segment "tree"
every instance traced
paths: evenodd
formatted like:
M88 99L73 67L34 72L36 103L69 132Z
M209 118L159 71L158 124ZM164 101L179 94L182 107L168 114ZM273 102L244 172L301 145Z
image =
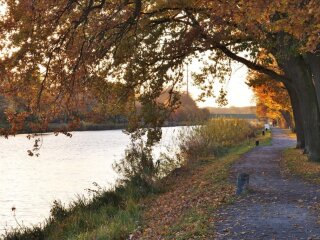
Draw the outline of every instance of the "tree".
M214 78L224 82L230 72L230 61L239 61L251 69L267 75L274 80L282 82L288 90L295 115L302 119L300 128L304 132L305 140L302 144L312 160L320 160L320 139L319 116L320 90L319 57L316 51L319 45L319 4L317 0L267 1L260 0L252 1L235 0L227 1L187 0L155 0L151 1L133 0L114 1L96 0L62 0L58 1L48 0L20 1L6 0L7 12L1 24L0 32L3 57L1 63L2 89L6 91L16 90L17 86L25 86L28 81L35 81L33 75L41 76L36 90L30 101L30 110L44 116L47 111L41 106L42 98L45 92L53 92L52 106L63 99L66 105L76 99L77 93L98 83L119 82L125 86L118 94L124 96L133 91L136 98L146 107L144 113L133 114L132 119L142 118L152 132L154 128L158 131L165 118L147 117L151 115L163 116L167 110L175 108L178 102L177 87L182 80L182 65L191 58L202 58L204 54L210 56L201 73L195 80L204 89L206 94L210 94ZM260 63L256 61L258 54L262 49L275 58L282 72L269 68L267 62ZM164 88L171 88L170 96L166 105L155 101ZM210 81L205 81L208 75L213 76ZM135 124L133 130L138 128L140 124Z
M194 123L206 121L209 119L210 114L208 109L200 109L197 105L196 103L188 93L184 92L185 93L181 93L181 95L179 99L179 106L176 110L175 108L170 115L168 120L171 121L184 123L188 122L189 123ZM162 102L166 100L168 97L168 92L166 91L158 97L158 101Z
M292 111L291 104L288 93L282 83L273 81L265 75L260 74L256 72L250 72L248 78L248 85L253 88L257 104L257 115L260 117L276 120L280 125L281 127L290 128L294 129L294 122L292 118L293 114Z

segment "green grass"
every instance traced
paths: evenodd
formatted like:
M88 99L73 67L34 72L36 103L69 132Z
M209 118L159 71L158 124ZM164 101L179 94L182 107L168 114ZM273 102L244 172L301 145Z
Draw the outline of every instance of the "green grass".
M145 197L145 195L152 192L151 188L147 190L129 184L124 187L118 187L113 190L107 191L98 191L92 199L79 198L73 202L67 207L62 206L60 202L55 202L51 210L51 216L47 219L45 224L41 226L37 226L30 228L17 229L8 233L3 238L7 240L12 239L22 240L61 239L123 239L136 229L139 223L141 215L141 209L138 203L141 198Z
M288 149L283 152L281 164L286 172L288 172L292 174L300 177L307 181L318 184L320 184L320 163L318 162L314 162L309 160L307 155L303 154L301 149Z
M116 214L108 221L106 220L106 216L108 216L109 208L101 209L96 217L91 218L91 221L96 219L97 225L93 230L84 232L85 233L77 234L79 230L71 234L69 239L79 240L92 239L124 239L128 236L130 232L132 232L136 229L137 225L137 221L141 218L141 209L135 201L130 201L125 205L127 205L124 209L118 210ZM101 219L103 220L101 223Z
M210 223L206 220L208 219L208 215L207 213L195 208L194 208L187 210L181 217L177 223L170 228L170 233L169 233L167 238L178 239L176 240L191 239L204 237L208 235L208 231L210 231Z
M272 137L272 133L270 130L264 133L266 134L264 135L263 136L261 131L258 132L260 133L257 133L257 140L261 141L260 142L260 144L258 145L263 146L270 146L271 144Z

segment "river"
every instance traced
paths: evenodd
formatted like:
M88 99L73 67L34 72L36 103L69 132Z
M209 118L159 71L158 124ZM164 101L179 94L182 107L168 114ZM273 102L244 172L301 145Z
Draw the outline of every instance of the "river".
M42 144L39 157L28 157L27 150L33 146L32 140L28 140L26 136L22 134L8 139L0 138L1 145L0 156L0 234L6 230L19 225L28 226L42 222L49 216L50 209L54 200L60 200L67 205L71 201L75 199L77 195L88 195L87 188L94 188L93 181L104 187L112 186L115 182L117 178L117 174L113 171L112 164L124 156L124 151L129 142L129 136L125 134L120 130L109 130L105 131L97 131L73 132L72 139L62 135L57 136L51 135L44 135L42 138ZM177 134L182 127L168 127L163 129L163 139L155 148L155 154L158 155L160 151L165 151L166 146L177 146ZM14 218L12 208L16 209Z

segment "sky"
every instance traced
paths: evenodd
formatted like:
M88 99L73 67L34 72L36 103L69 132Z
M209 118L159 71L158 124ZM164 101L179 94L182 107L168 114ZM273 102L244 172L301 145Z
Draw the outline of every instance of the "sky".
M232 63L232 74L229 82L224 84L215 83L214 88L215 94L217 97L222 86L228 92L227 96L228 104L226 107L236 106L235 107L251 106L255 105L253 97L253 93L251 89L245 84L247 73L248 75L248 68L242 64L238 63ZM189 65L189 92L195 101L201 92L196 86L193 86L191 75L191 73L199 71L200 67L198 63L194 62ZM208 98L203 102L197 102L199 107L218 107L215 98ZM185 76L185 82L187 82L186 79L186 73ZM185 91L186 89L186 83L185 85Z

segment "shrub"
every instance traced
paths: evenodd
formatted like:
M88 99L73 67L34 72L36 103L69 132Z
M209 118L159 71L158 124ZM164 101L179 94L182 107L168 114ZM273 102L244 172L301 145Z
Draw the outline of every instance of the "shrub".
M144 143L141 139L139 142L132 142L128 149L127 149L125 153L125 157L118 162L116 162L113 166L116 172L121 176L118 181L119 185L122 185L130 188L134 187L138 187L139 192L143 192L152 189L153 186L157 179L158 174L158 166L154 162L152 154L152 147Z
M236 119L216 118L208 121L207 124L200 126L196 126L188 129L184 129L179 135L181 152L180 155L186 160L196 159L198 157L217 156L223 154L227 149L251 138L255 136L255 128L249 121L241 119Z

